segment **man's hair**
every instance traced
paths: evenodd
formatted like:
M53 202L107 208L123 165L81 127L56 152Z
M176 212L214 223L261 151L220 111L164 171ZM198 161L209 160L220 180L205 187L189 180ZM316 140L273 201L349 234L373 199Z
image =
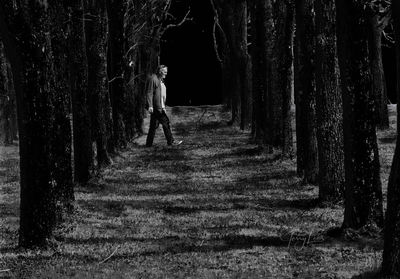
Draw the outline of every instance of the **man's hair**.
M167 68L165 69L169 68L165 65L159 65L157 68L157 74L159 74L161 70L162 69Z

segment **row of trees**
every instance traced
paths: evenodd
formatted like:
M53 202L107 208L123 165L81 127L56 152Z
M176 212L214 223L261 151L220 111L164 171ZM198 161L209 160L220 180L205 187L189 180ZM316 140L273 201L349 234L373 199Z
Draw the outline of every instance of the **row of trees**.
M232 123L244 129L251 129L254 140L270 148L280 148L284 156L293 156L293 117L296 123L297 169L306 182L319 184L321 202L336 202L345 197L345 208L343 228L379 230L384 224L376 127L388 127L386 100L380 48L380 38L383 26L388 23L389 7L385 1L353 0L262 0L246 1L210 0L215 14L214 36L216 53L222 68L223 98L232 110ZM21 165L20 245L27 247L46 244L64 211L72 208L74 183L88 183L94 165L100 167L111 162L109 155L126 146L127 142L142 132L145 79L158 63L160 40L168 25L171 0L91 0L45 1L33 0L29 1L4 1L0 3L0 36L5 54L11 66L17 107ZM388 205L385 234L384 270L388 274L398 274L400 248L397 229L399 210L398 176L397 172L400 153L397 147L389 184ZM392 8L398 47L400 51L400 36L397 3ZM7 63L1 59L2 78L9 77L4 70ZM295 117L291 113L292 91L296 107Z
M243 129L251 126L255 140L271 148L280 148L284 156L291 156L293 151L292 123L295 118L297 151L297 173L304 178L304 182L318 183L320 202L338 202L345 196L345 216L342 228L359 229L366 226L383 227L383 213L378 150L376 134L376 126L388 127L387 106L379 103L382 99L386 99L382 65L380 51L380 45L372 34L379 32L376 22L387 18L387 3L376 1L334 1L316 0L282 1L262 0L252 1L240 0L233 4L229 1L214 0L216 23L222 47L215 46L221 58L223 74L232 110L232 122L237 121ZM295 117L291 113L291 95L294 90Z
M393 17L398 55L398 69L400 69L400 55L399 6L394 0L392 10L389 1L309 0L295 0L275 1L271 0L239 1L211 0L215 12L216 50L221 62L224 82L225 96L232 109L232 123L238 122L242 130L251 126L254 140L271 148L280 148L284 156L291 156L293 149L292 122L295 117L297 153L297 172L306 182L319 184L319 200L324 203L345 200L344 220L341 229L353 229L377 233L384 227L384 220L379 157L376 132L377 128L388 128L387 94L383 69L381 43L382 33ZM386 217L383 271L386 275L400 275L399 206L399 174L400 151L397 147L389 183L388 206ZM295 116L291 116L291 94L294 90Z
M171 1L119 0L95 0L47 1L32 0L28 1L1 1L0 6L0 74L1 84L8 87L1 88L2 108L8 124L12 125L12 113L6 109L16 107L11 103L15 100L17 108L20 152L21 193L19 245L26 247L45 245L57 224L61 222L64 214L73 208L74 193L73 186L77 183L84 184L88 182L95 167L100 167L111 163L110 156L126 146L130 139L143 133L144 103L144 89L148 73L154 70L158 63L159 41L166 27L161 23L167 20Z

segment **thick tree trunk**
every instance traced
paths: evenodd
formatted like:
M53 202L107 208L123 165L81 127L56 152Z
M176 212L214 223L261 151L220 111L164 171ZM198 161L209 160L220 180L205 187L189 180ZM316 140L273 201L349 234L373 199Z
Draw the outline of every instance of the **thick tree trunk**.
M382 272L384 276L396 278L400 277L400 198L400 143L397 141L389 179L387 198L388 196L384 235L384 246L382 268ZM392 13L395 31L397 76L397 97L400 101L400 3L397 1L392 1ZM397 123L399 124L400 120L399 111L398 112Z
M374 99L372 87L371 67L369 63L368 34L369 30L368 21L368 10L364 7L367 1L343 0L336 0L337 14L337 26L338 52L341 80L341 86L343 101L344 143L345 169L345 207L343 228L349 228L358 229L365 226L375 226L382 227L383 223L382 194L380 175L380 167L376 133L376 123L374 115Z
M315 70L314 66L315 56L315 27L313 7L313 0L296 1L296 31L295 54L296 59L295 64L295 92L296 114L296 128L297 150L297 171L299 175L303 176L305 183L316 183L318 176L318 153L316 131L315 91Z
M373 81L373 90L375 98L376 107L375 112L377 124L380 129L385 129L389 128L389 120L387 104L387 96L385 75L384 73L382 57L382 42L381 44L383 30L379 23L379 15L375 15L370 18L370 25L371 31L369 32L370 36L370 54L371 66Z
M253 72L252 74L253 96L254 104L253 102L254 116L253 125L254 137L257 142L268 146L272 146L271 134L270 130L271 124L269 104L268 102L271 92L271 55L273 47L273 40L269 39L273 37L273 22L272 5L271 1L258 0L253 3L251 12L252 32L252 49L251 47L252 67Z
M113 145L118 148L125 147L127 143L125 134L124 115L124 107L125 103L124 98L124 81L123 77L124 67L124 17L125 9L123 0L107 0L108 32L108 48L107 67L109 90L111 101L113 121L113 135L112 137Z
M344 166L342 112L342 100L339 82L339 70L337 62L337 58L335 16L335 5L334 0L315 0L316 50L315 56L316 74L316 109L319 171L318 181L319 187L319 197L322 202L333 202L341 200L344 194Z
M70 80L72 99L73 125L73 137L74 159L74 174L76 182L85 184L90 179L90 169L93 164L90 122L87 104L87 61L85 45L83 14L83 4L82 0L71 0L69 3L71 10L70 18L71 22L71 31L69 43L70 55Z
M51 139L51 134L53 130L53 115L54 110L53 103L55 92L53 85L53 65L49 33L51 28L47 7L39 1L32 1L27 5L18 3L16 11L8 2L0 4L0 35L4 43L6 54L12 66L17 101L20 142L20 180L21 188L19 244L24 247L43 246L51 235L55 224L56 217L55 210L54 179L52 174ZM12 15L17 24L12 25Z
M86 0L86 13L85 20L86 50L88 65L88 96L91 119L92 135L92 141L96 142L97 160L98 168L110 164L111 160L107 151L107 133L105 117L105 106L109 104L106 100L108 96L106 85L106 32L107 32L105 16L105 2L101 1Z

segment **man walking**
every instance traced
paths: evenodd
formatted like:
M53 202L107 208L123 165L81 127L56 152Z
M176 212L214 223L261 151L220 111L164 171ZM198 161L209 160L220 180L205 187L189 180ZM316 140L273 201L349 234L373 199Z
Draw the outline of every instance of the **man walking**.
M156 74L151 75L148 83L147 92L147 100L148 110L151 115L150 121L150 125L148 133L146 142L146 146L148 147L152 146L156 130L160 122L161 123L168 145L178 145L182 143L182 141L175 141L172 135L169 119L167 115L165 110L166 94L166 87L164 83L164 79L167 75L168 69L165 65L160 65L157 69Z

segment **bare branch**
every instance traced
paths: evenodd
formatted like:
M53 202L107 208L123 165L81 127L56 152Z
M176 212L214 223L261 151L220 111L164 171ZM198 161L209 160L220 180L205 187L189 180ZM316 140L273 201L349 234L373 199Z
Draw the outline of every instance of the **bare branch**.
M218 12L216 8L213 0L210 0L211 5L214 13L214 17L213 32L214 48L216 56L219 62L222 63L222 60L220 55L218 51L218 44L216 36L216 28L217 26L223 36L225 36L224 30L223 29L220 25L219 21L219 17Z
M108 81L108 83L111 83L118 79L123 79L123 75L119 76L117 76Z
M183 18L179 23L175 24L170 24L165 27L162 31L161 34L162 34L169 29L172 28L178 27L182 25L186 22L188 21L192 21L193 19L188 17L191 11L190 7L187 12Z

